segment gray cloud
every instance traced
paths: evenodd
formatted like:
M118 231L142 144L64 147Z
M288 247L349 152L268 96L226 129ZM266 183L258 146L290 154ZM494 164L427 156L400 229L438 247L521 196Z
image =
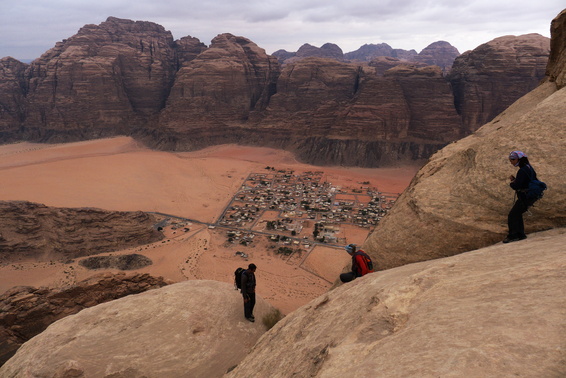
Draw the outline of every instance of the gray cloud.
M395 48L414 49L419 51L431 43L440 40L448 41L462 52L500 36L536 33L549 36L550 21L564 8L563 0L546 0L542 2L527 0L471 0L467 2L456 2L452 0L386 0L380 1L354 0L343 1L329 0L290 0L285 2L272 0L216 0L204 2L193 0L169 0L165 3L148 0L0 0L0 57L11 56L20 59L36 58L60 41L73 35L85 24L99 24L109 16L155 22L170 30L175 38L191 35L207 44L218 34L227 32L249 38L270 53L280 49L295 51L304 43L319 46L327 42L336 43L346 52L355 50L365 43L387 43Z

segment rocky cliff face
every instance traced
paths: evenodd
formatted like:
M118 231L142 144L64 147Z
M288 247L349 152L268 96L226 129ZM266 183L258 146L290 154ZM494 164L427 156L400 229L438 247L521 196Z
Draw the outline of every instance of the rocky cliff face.
M517 37L511 36L497 38L491 41L463 54L456 59L448 77L454 89L454 99L456 108L461 117L466 132L472 132L502 112L516 100L536 87L544 77L550 49L549 39L537 34L529 34Z
M24 257L32 257L40 261L48 261L52 259L67 259L123 249L160 240L164 236L152 228L156 222L153 216L140 212L114 212L91 208L83 208L77 209L48 207L44 205L21 201L0 201L0 261L8 262Z
M546 182L550 188L543 198L524 216L527 233L566 225L566 210L562 203L566 195L566 183L562 172L561 151L566 150L566 125L564 115L564 105L566 101L566 89L560 86L560 79L566 71L565 60L556 59L549 62L548 72L554 73L554 80L550 79L516 102L493 120L471 135L447 146L432 156L429 161L417 174L410 185L364 245L365 250L372 255L380 268L384 269L409 263L456 254L492 244L503 239L507 231L507 215L513 203L514 194L508 185L508 177L516 172L516 168L509 165L507 157L511 150L521 150L527 153L539 179ZM563 43L554 42L562 33L553 28L553 44L564 47ZM553 25L564 25L564 12L553 21ZM553 56L564 56L562 52L552 52Z
M28 71L29 83L23 136L30 139L46 141L93 138L108 135L129 134L131 129L140 126L146 118L159 112L163 107L174 78L176 59L172 35L161 26L148 22L136 22L111 18L99 25L86 25L74 36L61 42L32 63Z
M407 69L404 55L386 45L366 46L371 52L365 59L383 52L396 57L372 62L344 63L342 50L334 44L326 44L320 48L306 45L282 67L275 59L247 38L222 33L207 47L196 38L186 37L173 41L171 33L154 23L110 18L99 25L86 25L74 36L59 43L28 67L9 58L0 62L0 141L26 140L47 142L70 141L116 135L134 136L154 148L173 150L192 150L216 144L237 143L289 149L310 163L373 166L429 157L431 152L477 128L534 86L539 80L539 69L548 52L543 37L507 38L502 42L494 42L463 57L451 79L452 92L447 81L433 68L424 68L432 64L448 69L448 57L455 52L447 42L433 43L413 59L420 60ZM385 74L399 63L405 65Z
M42 332L51 324L58 320L87 308L132 294L137 294L152 289L162 287L168 284L162 277L156 278L146 274L138 274L127 276L123 273L115 275L108 273L93 277L69 287L53 290L47 288L15 287L0 295L0 357L0 366L4 364L16 351L23 343Z
M259 296L254 311L257 321L251 324L243 316L242 296L229 284L212 281L195 280L176 284L119 299L83 310L77 314L66 317L53 324L40 334L24 344L17 352L0 370L0 376L5 377L29 376L76 377L220 377L239 362L249 351L266 329L260 320L275 310Z
M267 376L272 377L351 377L469 377L510 376L556 377L565 375L563 342L566 335L566 320L564 310L566 303L566 258L562 246L566 241L565 230L554 230L517 245L499 245L449 258L415 264L367 275L319 297L286 317L260 339L251 352L227 377Z
M0 141L11 141L16 131L17 126L25 117L25 98L28 90L25 76L25 72L27 65L9 57L0 59Z

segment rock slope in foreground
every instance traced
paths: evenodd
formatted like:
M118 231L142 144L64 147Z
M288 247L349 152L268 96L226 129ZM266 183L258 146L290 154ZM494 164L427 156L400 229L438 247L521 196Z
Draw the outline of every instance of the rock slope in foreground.
M45 330L51 323L89 307L133 294L137 294L169 284L163 277L154 277L147 274L141 274L127 275L123 273L116 274L106 273L92 277L74 285L58 289L38 288L26 286L15 287L0 295L0 366L10 358L23 343Z
M0 370L0 377L131 377L220 377L243 358L266 330L260 319L274 308L258 297L254 313L258 321L253 324L244 319L241 294L234 290L230 284L213 281L186 281L113 301L89 308L54 323L42 333L24 344L18 351Z
M558 229L537 234L524 241L507 245L501 244L444 259L413 264L369 275L340 287L318 298L287 316L260 339L251 352L228 376L233 377L353 377L501 377L505 376L560 377L566 376L564 341L566 337L566 257L563 247L566 243L566 229Z

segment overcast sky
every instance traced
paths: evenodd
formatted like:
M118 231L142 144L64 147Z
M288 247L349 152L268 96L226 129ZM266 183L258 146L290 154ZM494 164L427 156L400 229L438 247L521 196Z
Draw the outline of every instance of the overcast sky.
M421 50L432 43L441 40L448 41L462 53L500 36L537 33L550 37L550 21L565 8L565 0L470 0L466 1L450 0L235 0L167 0L162 2L154 0L0 0L0 57L11 56L20 60L36 58L62 40L72 36L85 24L99 24L111 16L134 20L152 21L171 31L175 39L190 35L209 45L212 38L221 33L230 33L248 38L270 53L280 49L296 52L305 42L318 47L328 42L338 44L346 54L365 44L387 43L394 48Z

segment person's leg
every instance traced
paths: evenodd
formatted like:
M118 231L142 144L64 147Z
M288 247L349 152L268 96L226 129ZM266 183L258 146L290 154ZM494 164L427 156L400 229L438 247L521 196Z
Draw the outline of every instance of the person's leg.
M247 301L244 297L244 314L246 318L250 318L251 316L250 306L250 302L249 298Z
M250 308L249 312L250 316L253 320L254 317L253 312L255 306L256 300L255 293L251 293L250 296L249 306Z
M518 199L510 211L508 215L508 224L509 232L506 241L518 239L522 239L526 237L524 230L523 214L527 209L528 207L522 199Z
M340 281L344 283L349 282L355 279L355 274L352 272L348 272L350 273L344 273L340 275Z

